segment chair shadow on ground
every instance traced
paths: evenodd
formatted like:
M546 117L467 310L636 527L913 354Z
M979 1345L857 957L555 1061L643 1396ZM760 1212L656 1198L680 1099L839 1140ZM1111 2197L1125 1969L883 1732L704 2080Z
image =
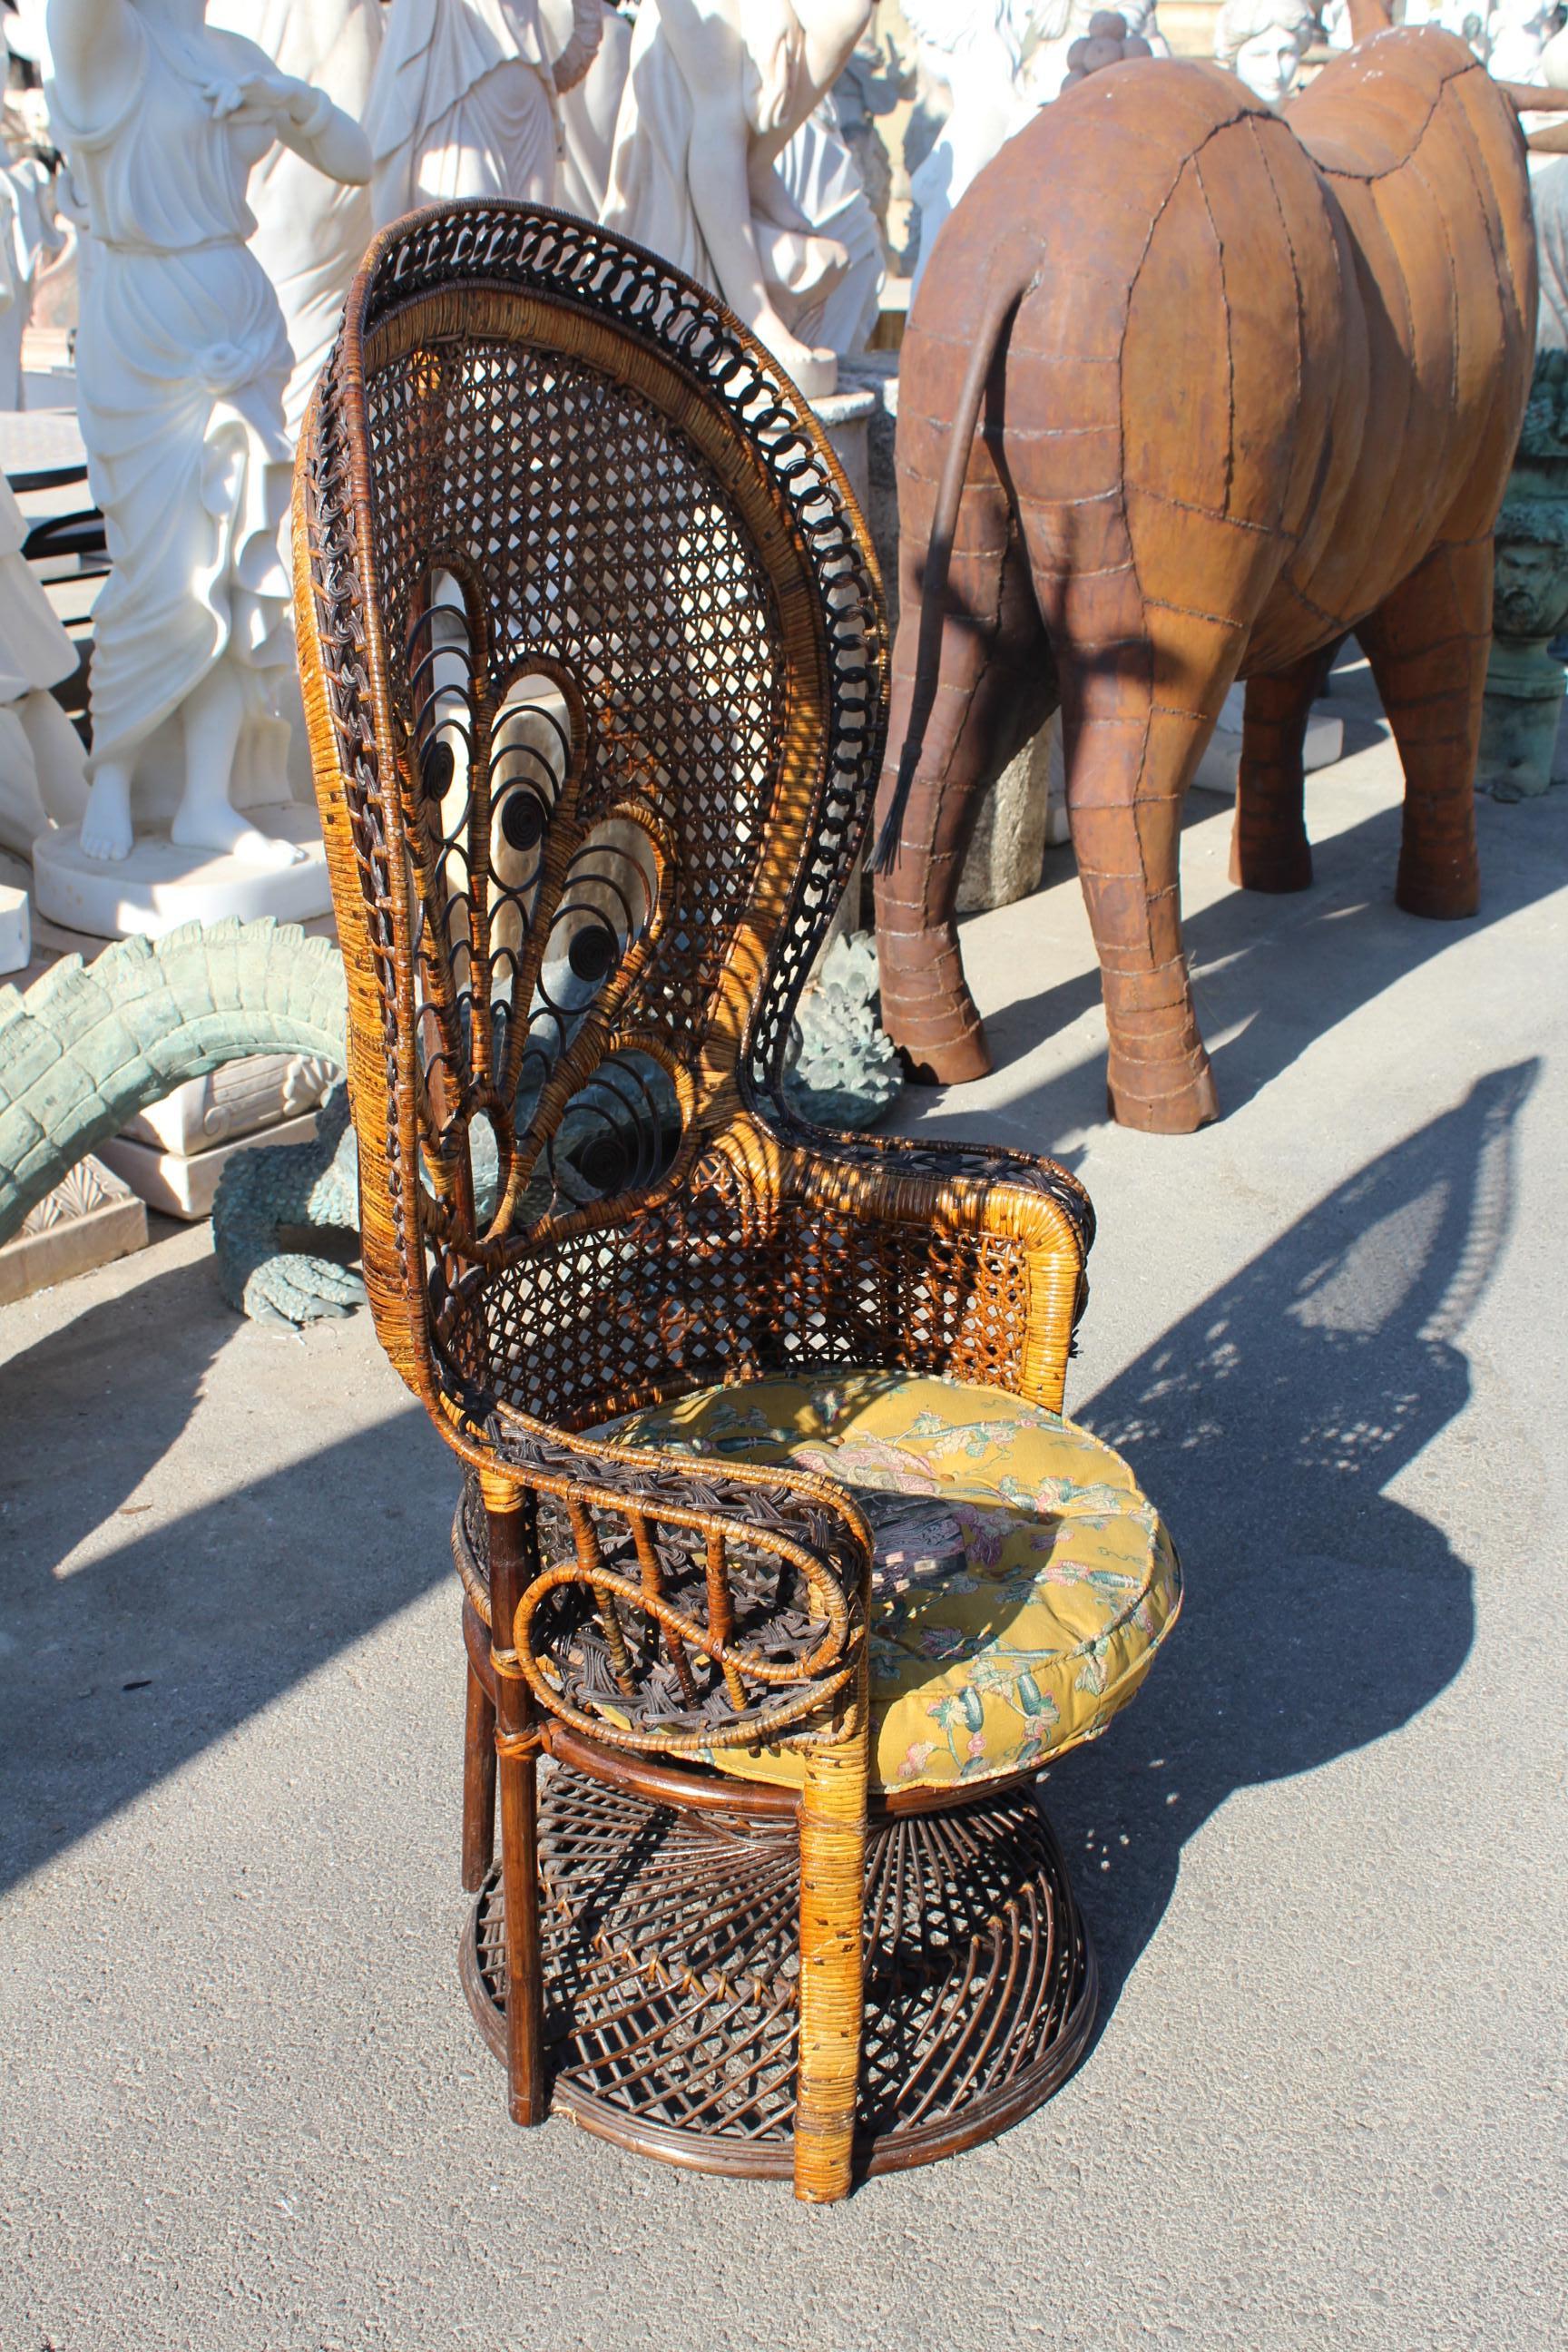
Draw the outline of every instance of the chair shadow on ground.
M1531 1061L1481 1078L1465 1100L1366 1165L1099 1392L1079 1418L1130 1457L1174 1531L1187 1574L1185 1612L1142 1692L1100 1742L1061 1760L1045 1790L1101 1958L1103 2022L1170 1903L1184 1844L1237 1790L1311 1770L1394 1733L1429 1705L1460 1672L1473 1639L1472 1575L1440 1529L1385 1490L1466 1405L1470 1380L1459 1337L1497 1263L1510 1223L1513 1130L1540 1066Z
M1235 888L1184 920L1184 929L1200 1029L1210 1046L1222 1118L1247 1103L1330 1030L1427 961L1568 882L1563 828L1539 801L1506 809L1485 798L1478 803L1483 891L1478 915L1455 922L1429 920L1398 909L1393 896L1400 838L1400 810L1386 806L1314 845L1315 881L1305 892L1273 896ZM1005 1072L1102 1002L1100 970L1094 965L1065 981L1019 996L986 1017L986 1034L997 1074ZM1032 1133L1048 1150L1039 1117L1046 1103L1056 1132L1100 1124L1106 1117L1103 1044L1093 1055L1000 1113L1003 1125L1015 1129L1026 1107ZM920 1092L903 1098L902 1110L931 1102L942 1132L967 1134L977 1123L965 1110L965 1087L952 1087L942 1096ZM1212 820L1223 805L1205 795L1189 794L1184 814L1186 826ZM1045 885L1061 885L1072 877L1071 851L1049 853Z
M457 1476L424 1412L413 1403L343 1443L258 1479L237 1452L226 1496L152 1527L132 1497L179 1440L217 1353L243 1335L205 1258L156 1274L120 1297L100 1303L0 1367L0 1775L11 1800L0 1811L0 1890L37 1868L451 1573L447 1537ZM71 1555L102 1524L121 1540L80 1564ZM276 1341L252 1339L262 1380Z
M1536 1075L1531 1063L1482 1079L1468 1097L1343 1184L1101 1391L1080 1418L1131 1455L1175 1529L1189 1573L1187 1611L1144 1692L1101 1741L1056 1768L1047 1792L1101 1956L1105 2017L1170 1902L1184 1843L1236 1790L1308 1770L1397 1730L1454 1679L1471 1645L1471 1577L1439 1529L1383 1491L1466 1403L1469 1378L1458 1335L1499 1255L1510 1223L1511 1131ZM237 1473L230 1493L144 1535L128 1517L124 1541L100 1559L56 1573L180 1435L211 1360L236 1328L201 1262L99 1306L0 1369L5 1561L0 1582L0 1772L15 1793L0 1827L0 1888L25 1876L450 1574L446 1538L456 1479L445 1450L416 1405L258 1481ZM39 1469L69 1458L60 1428L75 1418L90 1481ZM157 1381L148 1381L148 1331L160 1332Z

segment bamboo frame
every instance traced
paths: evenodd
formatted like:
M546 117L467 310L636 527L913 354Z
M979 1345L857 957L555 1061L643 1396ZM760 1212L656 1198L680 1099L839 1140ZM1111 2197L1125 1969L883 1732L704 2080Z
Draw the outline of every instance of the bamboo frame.
M850 2185L862 2026L861 1902L868 1831L869 1530L847 1491L827 1477L637 1453L591 1433L607 1416L716 1378L849 1362L953 1372L1059 1407L1093 1222L1086 1195L1062 1170L1022 1155L827 1135L793 1118L782 1091L790 1017L859 845L881 757L887 635L874 561L849 490L814 416L761 348L704 289L606 232L531 207L469 204L412 216L371 247L302 438L294 503L296 597L307 720L350 995L348 1082L359 1147L365 1280L383 1347L481 1487L489 1553L489 1643L470 1663L464 1883L481 1875L500 1801L510 2112L526 2124L545 2114L537 1761L554 1739L652 1771L768 1738L802 1748L796 2192L820 2201ZM558 700L559 761L500 752L522 673ZM556 1149L588 1112L635 1139L632 1167L599 1181ZM475 1754L493 1720L495 1777ZM497 1157L488 1209L479 1142Z

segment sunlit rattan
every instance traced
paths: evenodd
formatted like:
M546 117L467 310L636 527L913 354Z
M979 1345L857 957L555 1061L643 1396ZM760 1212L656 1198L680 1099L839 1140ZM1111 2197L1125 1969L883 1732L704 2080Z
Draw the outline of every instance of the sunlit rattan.
M536 1849L537 1757L567 1735L623 1754L625 1781L728 1746L784 1740L808 1757L798 1800L800 1956L792 2133L799 2192L829 2198L847 2186L861 2074L861 1906L868 1811L865 1640L870 1535L848 1492L828 1477L628 1452L588 1433L609 1416L718 1380L845 1364L947 1372L1059 1406L1093 1218L1074 1179L1024 1154L827 1135L791 1117L781 1088L792 1013L857 855L879 769L884 726L886 631L873 562L852 498L811 410L715 299L663 264L589 225L526 207L464 205L411 217L377 240L359 278L301 446L295 510L297 597L307 714L350 994L349 1086L360 1152L364 1270L379 1338L479 1484L488 1523L491 1637L470 1693L464 1870L476 1887L489 1862L490 1740L499 1763L510 1981L507 2047L514 2116L537 2121L548 2104ZM588 1625L603 1674L567 1691L559 1662Z

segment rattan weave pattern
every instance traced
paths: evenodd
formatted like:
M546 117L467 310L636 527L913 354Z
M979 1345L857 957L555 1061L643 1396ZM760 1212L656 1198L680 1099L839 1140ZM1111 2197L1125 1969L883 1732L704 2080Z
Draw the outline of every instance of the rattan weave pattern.
M510 1967L531 1992L507 2013L513 2115L543 2114L534 1780L545 1722L626 1755L694 1760L712 1748L783 1739L807 1753L798 1816L799 2041L793 2109L797 2189L814 2199L844 2193L861 2063L860 1906L867 1812L866 1626L871 1535L847 1490L823 1475L636 1453L590 1433L607 1417L710 1381L819 1365L904 1367L984 1381L1059 1407L1093 1217L1068 1175L1027 1155L830 1136L790 1117L781 1092L789 1023L862 837L882 754L887 633L869 543L834 456L805 403L721 305L666 265L585 223L522 205L458 205L398 223L371 248L302 438L295 494L296 599L307 717L350 997L349 1087L360 1150L363 1266L379 1338L479 1483L489 1546L490 1656L470 1696L464 1868L475 1885L489 1856L485 1813L499 1783Z
M798 2015L799 1850L788 1825L760 1833L738 1821L682 1816L566 1771L552 1772L542 1796L541 1855L546 1898L546 2028L555 2104L588 2126L660 2153L675 2139L711 2169L789 2172ZM867 1859L864 1919L868 2026L857 2126L859 2167L884 2172L949 2152L1030 2111L1076 2063L1093 2014L1094 1963L1053 1835L1026 1789L952 1812L874 1826ZM492 2047L501 2050L507 1988L501 1886L492 1875L464 1929L463 1976L472 2008Z

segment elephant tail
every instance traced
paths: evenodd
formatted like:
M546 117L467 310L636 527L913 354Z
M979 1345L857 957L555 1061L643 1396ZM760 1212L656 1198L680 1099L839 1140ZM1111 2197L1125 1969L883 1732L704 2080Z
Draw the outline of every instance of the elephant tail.
M896 861L910 790L924 750L925 731L935 704L952 545L973 439L991 373L1005 330L1023 294L1023 282L1010 275L995 283L972 345L968 366L953 415L934 511L922 586L916 663L909 718L893 794L868 865L873 876L888 873Z
M14 1234L27 1213L87 1152L182 1084L246 1055L268 1052L314 1053L342 1066L345 1060L345 986L342 957L334 945L268 919L244 921L185 925L159 939L131 938L109 946L90 963L67 956L28 990L0 989L0 1241Z

